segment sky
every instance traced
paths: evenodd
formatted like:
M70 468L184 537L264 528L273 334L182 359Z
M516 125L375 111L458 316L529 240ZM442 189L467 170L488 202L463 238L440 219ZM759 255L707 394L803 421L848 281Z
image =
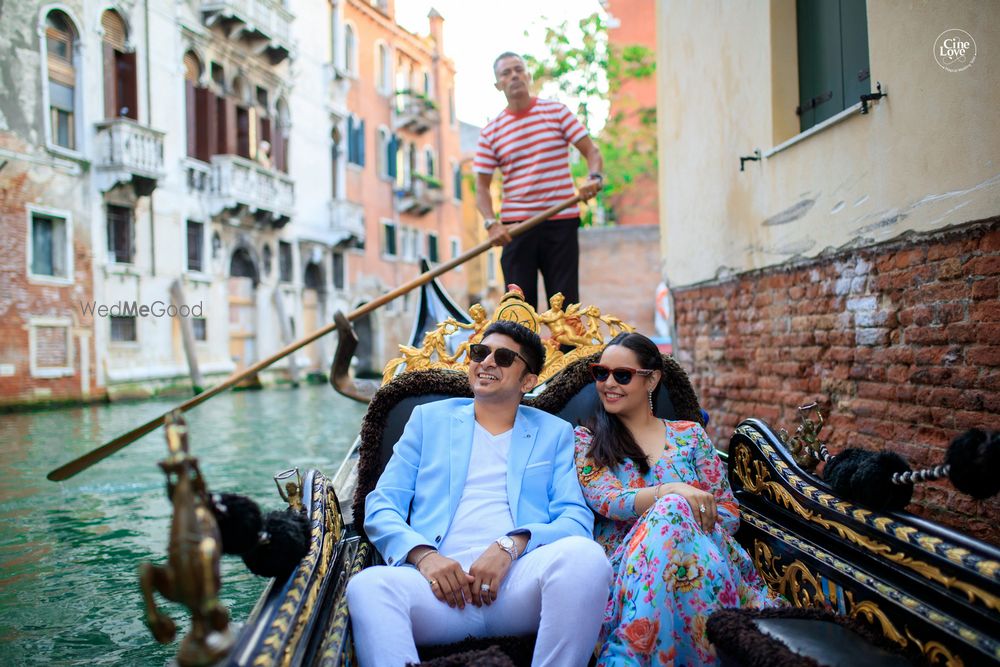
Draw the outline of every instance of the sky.
M599 0L506 0L502 3L488 3L477 0L396 0L396 21L408 30L423 35L429 32L427 14L433 6L444 18L444 50L456 65L456 109L459 120L481 126L500 112L506 104L503 94L493 87L492 65L495 57L506 50L539 56L544 53L544 27L566 21L574 23L600 9Z

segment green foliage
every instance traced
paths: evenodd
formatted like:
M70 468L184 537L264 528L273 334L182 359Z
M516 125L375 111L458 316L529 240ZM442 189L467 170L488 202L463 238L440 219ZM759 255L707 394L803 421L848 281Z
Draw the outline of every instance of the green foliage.
M597 197L598 206L611 209L616 196L642 176L657 174L656 107L643 107L630 98L623 88L629 81L648 79L655 74L655 54L651 49L639 44L609 45L606 16L603 12L597 12L581 20L571 33L567 22L545 28L544 40L548 52L541 57L527 56L525 60L539 90L566 103L578 116L590 131L603 156L605 177L603 190ZM583 180L587 175L587 164L581 161L573 165L571 172L576 179ZM585 224L592 224L593 212L589 206L585 216ZM613 100L615 114L607 115Z

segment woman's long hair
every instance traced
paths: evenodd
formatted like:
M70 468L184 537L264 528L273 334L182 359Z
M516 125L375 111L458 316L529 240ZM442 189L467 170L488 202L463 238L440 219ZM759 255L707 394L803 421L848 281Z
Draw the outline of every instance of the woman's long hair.
M648 458L636 441L633 435L621 420L615 415L607 412L600 403L594 417L587 426L594 434L588 455L598 466L614 468L624 464L626 458L632 460L643 475L651 469ZM654 343L647 337L638 333L620 333L611 340L606 347L620 345L632 351L638 359L639 368L660 371L660 381L653 391L654 406L665 375L662 356ZM632 381L638 381L638 375Z

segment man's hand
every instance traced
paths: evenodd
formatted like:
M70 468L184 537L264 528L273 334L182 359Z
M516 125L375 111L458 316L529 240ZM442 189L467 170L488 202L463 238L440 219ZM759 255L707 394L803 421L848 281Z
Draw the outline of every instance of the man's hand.
M470 588L472 604L479 607L484 604L489 605L497 599L499 588L513 563L509 554L497 544L493 542L472 565L470 569L470 574L473 579ZM484 590L483 586L488 586L488 592Z
M493 246L502 246L511 242L512 238L508 230L508 225L505 225L499 220L486 231Z
M458 562L443 556L435 551L421 559L417 569L428 581L436 598L452 607L458 607L464 609L466 599L475 600L471 594L474 577L464 571Z
M587 181L580 187L578 192L580 196L587 200L591 199L597 195L603 187L603 180L594 178Z

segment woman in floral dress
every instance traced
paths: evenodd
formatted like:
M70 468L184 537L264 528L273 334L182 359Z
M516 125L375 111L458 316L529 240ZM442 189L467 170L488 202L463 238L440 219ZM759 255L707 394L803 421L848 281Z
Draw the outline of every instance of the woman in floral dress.
M780 604L757 574L746 551L733 538L739 524L738 506L726 479L725 472L704 429L696 422L660 420L651 413L663 373L662 359L654 343L644 336L632 333L615 336L592 369L602 406L590 428L576 429L576 462L585 497L596 515L595 536L609 555L615 575L601 636L602 644L598 665L715 665L715 652L706 635L706 620L715 609L737 607L771 607Z

